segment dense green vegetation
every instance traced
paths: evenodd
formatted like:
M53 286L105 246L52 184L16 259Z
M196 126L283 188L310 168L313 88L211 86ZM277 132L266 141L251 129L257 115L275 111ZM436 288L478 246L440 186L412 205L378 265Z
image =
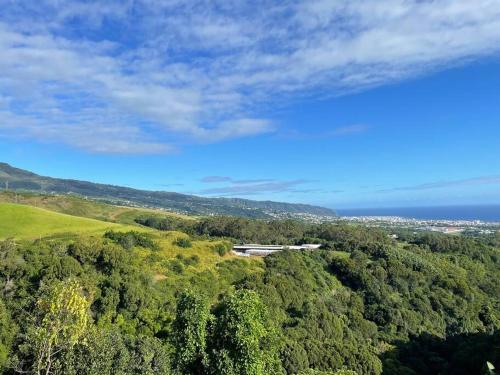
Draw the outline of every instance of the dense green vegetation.
M125 249L129 250L137 246L154 250L159 250L159 246L154 240L151 235L152 234L137 232L139 231L118 232L110 230L104 233L104 237L120 245ZM176 240L176 243L180 240ZM185 241L189 240L183 239Z
M204 296L204 303L219 311L210 321L215 323L218 316L224 317L223 312L227 302L240 297L236 294L218 303L217 294L229 290L230 284L244 277L252 268L247 266L245 260L222 260L216 271L185 272L185 280L181 283L175 279L175 272L160 279L155 278L154 268L166 260L160 256L145 263L142 253L146 248L122 246L119 236L107 234L103 237L86 237L75 240L44 240L20 245L11 240L0 242L2 300L0 322L0 359L4 372L83 374L169 374L173 370L172 359L176 353L175 334L177 307L176 294L185 289L191 289ZM198 264L200 258L196 254L174 258L186 267ZM204 290L204 282L209 282L215 290ZM226 281L219 283L215 281L223 276ZM152 254L157 254L158 250L150 250ZM258 296L253 293L252 298L258 300ZM218 350L226 349L223 344ZM242 294L242 300L248 297ZM214 367L218 360L214 359Z
M401 233L398 240L391 239L385 231L358 226L327 224L315 225L292 221L261 221L224 217L214 217L192 220L172 217L160 218L156 216L138 218L142 224L162 230L123 227L119 230L85 230L86 221L75 235L9 239L0 241L0 369L6 374L24 373L41 374L299 374L303 375L404 374L484 374L487 360L497 366L500 362L500 251L495 238L473 238L424 233ZM230 247L231 241L286 243L318 242L325 245L320 251L285 251L260 259L238 259L228 254ZM18 231L25 233L30 223L18 222Z
M139 224L164 231L182 231L193 236L214 237L222 237L231 239L235 242L278 244L290 245L308 243L321 243L326 248L333 249L337 248L344 251L351 251L368 245L379 246L391 243L385 231L373 229L367 230L363 227L357 226L322 224L312 224L300 221L290 220L274 220L268 221L226 216L214 216L190 220L177 217L156 217L139 217L134 220Z

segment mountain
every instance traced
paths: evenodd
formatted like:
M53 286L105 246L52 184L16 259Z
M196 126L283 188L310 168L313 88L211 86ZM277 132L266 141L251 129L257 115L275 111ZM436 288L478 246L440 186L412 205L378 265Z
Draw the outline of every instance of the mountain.
M134 206L151 207L166 209L189 214L206 215L219 214L258 218L283 217L289 216L296 217L304 215L335 216L335 212L330 209L313 205L265 201L258 201L236 198L209 198L172 192L142 190L125 187L68 179L62 179L43 176L22 169L16 168L6 163L0 163L0 185L11 190L25 190L56 194L73 194L106 201L110 203Z

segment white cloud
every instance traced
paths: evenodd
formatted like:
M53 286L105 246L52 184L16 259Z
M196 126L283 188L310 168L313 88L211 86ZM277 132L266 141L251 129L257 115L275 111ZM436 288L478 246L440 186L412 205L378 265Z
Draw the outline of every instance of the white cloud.
M294 193L307 191L305 190L297 190L296 187L307 183L310 181L304 180L277 181L275 180L255 180L255 182L248 180L242 183L237 181L231 180L232 181L230 186L225 186L201 190L200 194L205 195L226 196L230 196L253 195L267 193L278 193L289 192Z
M41 0L36 2L23 0L4 4L0 18L0 135L33 137L70 144L94 152L166 152L179 142L210 142L269 133L277 128L264 116L267 107L286 105L288 99L305 95L338 95L422 74L496 53L500 50L500 2L496 0L438 0L434 1L386 0L347 1L313 0L290 2L260 0L254 1L216 1L209 4L203 1L152 0L104 1Z

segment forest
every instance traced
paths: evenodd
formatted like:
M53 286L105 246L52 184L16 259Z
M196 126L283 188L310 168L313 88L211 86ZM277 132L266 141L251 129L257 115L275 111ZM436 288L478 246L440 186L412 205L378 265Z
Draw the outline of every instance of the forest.
M4 374L224 374L231 375L298 374L302 375L403 374L494 374L493 366L500 366L500 259L499 236L472 238L431 233L399 233L396 240L385 230L345 224L309 224L297 221L270 221L218 216L192 220L176 217L143 216L136 219L138 230L107 230L102 232L26 239L6 238L0 242L0 371ZM230 255L231 243L256 242L291 244L322 243L322 249L311 251L283 251L260 259L240 259ZM168 236L177 252L175 257L162 253L164 236ZM202 245L210 252L214 265L206 268Z

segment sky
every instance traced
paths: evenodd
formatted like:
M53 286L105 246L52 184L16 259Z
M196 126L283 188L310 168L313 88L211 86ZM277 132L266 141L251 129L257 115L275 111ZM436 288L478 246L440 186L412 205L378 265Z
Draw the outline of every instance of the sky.
M176 0L75 1L71 0L2 0L0 19L0 161L44 175L101 182L144 189L173 191L212 197L217 196L310 203L336 208L452 205L500 203L500 0L297 0L293 1L245 0L180 1Z

